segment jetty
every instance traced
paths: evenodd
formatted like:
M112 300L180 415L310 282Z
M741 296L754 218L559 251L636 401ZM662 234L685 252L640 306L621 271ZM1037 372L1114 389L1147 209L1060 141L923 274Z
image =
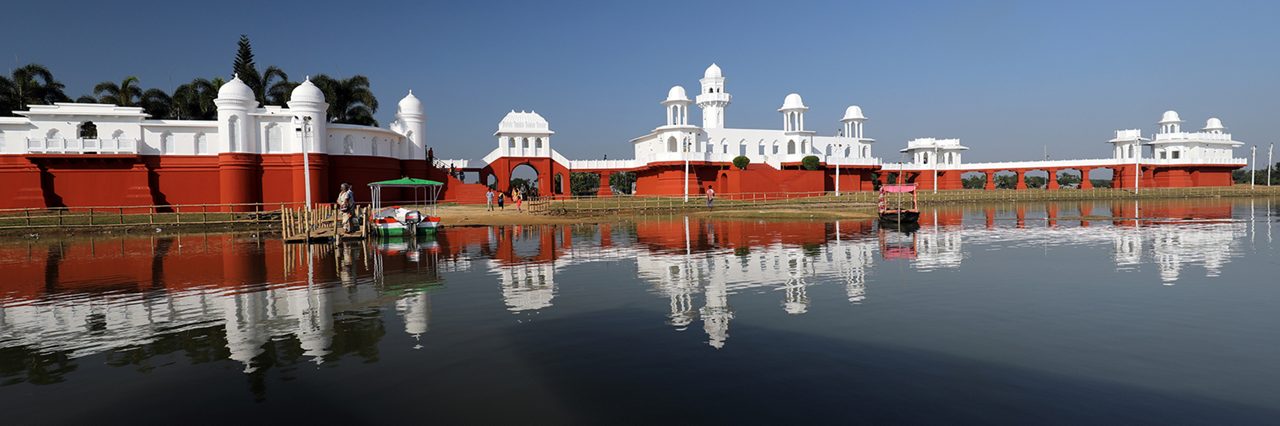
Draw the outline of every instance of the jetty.
M281 234L284 241L290 243L307 243L366 239L369 235L370 223L369 225L370 206L357 206L353 216L360 219L359 224L350 233L341 228L340 214L334 205L319 205L309 209L301 208L297 209L289 208L281 210Z

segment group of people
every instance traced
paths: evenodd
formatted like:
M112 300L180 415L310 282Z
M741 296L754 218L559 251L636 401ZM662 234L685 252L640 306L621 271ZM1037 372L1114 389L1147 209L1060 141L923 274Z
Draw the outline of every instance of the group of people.
M486 211L494 211L495 201L498 210L505 210L506 197L504 193L497 191L491 187L486 190ZM522 212L522 203L524 199L524 195L520 189L513 189L511 199L518 212Z

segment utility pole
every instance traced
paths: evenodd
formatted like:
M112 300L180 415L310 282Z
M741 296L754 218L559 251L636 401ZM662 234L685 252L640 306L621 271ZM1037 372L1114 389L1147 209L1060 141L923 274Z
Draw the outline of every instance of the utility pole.
M933 194L937 194L938 184L937 177L938 179L938 165L940 161L939 154L939 149L935 141L935 157L933 158L934 162L933 172Z
M686 204L689 200L689 173L690 165L689 152L691 143L687 135L684 142L684 157L685 161L684 168L684 193L683 200Z
M1250 185L1251 189L1255 187L1256 173L1256 145L1251 146L1251 156L1250 179Z
M309 163L309 146L307 140L308 133L311 133L311 116L301 117L302 122L301 126L298 130L301 137L304 172L305 210L310 211L312 207L311 174Z
M1269 188L1272 184L1272 170L1274 167L1273 156L1272 158L1274 147L1274 142L1270 144L1268 150L1268 157L1267 180L1266 184Z
M1136 195L1139 191L1139 182L1141 171L1140 161L1142 149L1141 144L1142 139L1140 135L1135 142L1134 158L1135 162L1134 191Z
M837 143L836 146L837 148L835 154L836 159L835 182L835 193L836 197L840 197L840 156L842 153L843 143Z

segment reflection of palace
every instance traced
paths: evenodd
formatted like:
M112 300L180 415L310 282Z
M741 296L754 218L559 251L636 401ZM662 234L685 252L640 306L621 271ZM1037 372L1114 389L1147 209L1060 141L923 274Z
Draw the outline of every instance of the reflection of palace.
M256 368L253 360L264 352L267 342L290 337L297 340L306 358L320 364L334 354L335 314L395 302L408 335L417 336L427 331L430 302L427 293L404 283L386 284L356 277L370 275L358 249L351 247L306 252L305 248L290 251L278 241L244 239L231 235L204 235L159 238L122 239L63 245L53 241L37 253L35 245L24 247L0 246L14 286L6 286L0 302L0 347L25 347L44 352L65 352L74 357L150 344L162 335L212 327L224 328L229 358L245 363L246 373ZM269 257L294 262L283 267L264 260ZM101 270L111 270L115 275L103 277ZM395 268L408 267L401 261Z
M554 308L557 270L594 262L635 263L637 276L670 305L665 321L677 330L687 330L699 320L710 345L719 349L727 343L736 294L769 291L786 314L801 315L811 310L810 291L817 284L840 283L850 304L870 302L866 277L878 252L887 264L901 260L920 271L962 267L967 250L1012 250L1069 245L1109 247L1117 270L1140 270L1145 263L1155 267L1160 281L1169 285L1184 277L1189 266L1203 266L1206 277L1216 277L1240 250L1243 237L1251 235L1245 222L1233 221L1231 202L1144 202L1140 206L1128 201L961 207L923 214L921 229L909 234L878 230L868 221L812 222L717 221L683 218L608 225L450 228L430 242L385 242L375 248L360 246L285 246L281 242L230 235L137 238L0 245L0 260L8 279L0 294L0 348L21 347L42 353L62 352L75 357L148 345L182 332L225 333L227 356L254 372L262 357L279 356L268 349L278 340L297 340L301 359L319 364L366 351L378 340L343 343L343 327L383 327L377 307L393 305L407 335L420 339L430 328L431 297L426 287L442 280L442 274L478 270L494 277L494 292L512 313L523 314Z

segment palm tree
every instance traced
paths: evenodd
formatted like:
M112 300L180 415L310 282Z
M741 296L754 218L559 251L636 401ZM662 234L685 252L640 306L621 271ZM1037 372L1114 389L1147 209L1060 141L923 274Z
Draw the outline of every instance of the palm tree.
M176 110L173 100L169 95L162 90L153 88L144 91L140 97L140 104L145 112L153 118L160 119L166 119L173 118Z
M269 66L263 74L261 79L264 90L259 93L259 101L264 105L273 105L286 106L289 94L299 83L289 81L288 75L282 70L275 66Z
M66 86L54 79L51 72L44 66L33 63L13 70L10 77L0 76L0 116L11 115L14 110L25 110L30 104L47 104L70 101L63 91Z
M133 106L137 105L138 101L142 96L142 90L138 87L139 79L135 76L128 76L118 84L109 81L105 81L100 83L94 87L94 94L99 96L99 102L107 104L113 104L121 106Z
M220 78L211 79L197 78L188 83L178 86L173 93L174 115L180 119L192 119L207 120L216 118L216 106L214 102L217 96L218 88L225 82Z
M370 88L370 84L368 78L362 75L357 75L344 79L334 79L326 75L322 74L311 80L325 93L326 100L329 104L328 114L330 122L339 123L377 126L378 124L374 116L378 107L378 103Z

